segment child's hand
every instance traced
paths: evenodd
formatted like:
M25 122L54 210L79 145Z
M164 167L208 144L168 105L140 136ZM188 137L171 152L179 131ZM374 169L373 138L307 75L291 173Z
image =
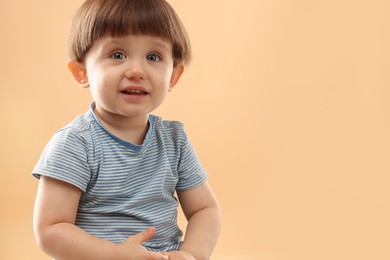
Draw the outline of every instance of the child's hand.
M156 229L153 227L147 230L130 237L121 243L117 244L116 247L121 257L120 259L137 260L142 260L146 259L155 260L167 260L169 259L166 253L162 253L150 252L145 249L141 244L145 242L155 235Z
M186 251L169 251L171 252L167 252L168 256L169 256L169 260L195 260L195 257L190 253Z

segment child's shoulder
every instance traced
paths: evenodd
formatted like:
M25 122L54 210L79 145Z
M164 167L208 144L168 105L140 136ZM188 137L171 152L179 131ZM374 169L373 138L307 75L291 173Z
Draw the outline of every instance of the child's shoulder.
M184 124L182 122L175 120L166 120L160 117L156 117L159 121L160 119L161 124L165 126L164 127L168 128L177 129L182 129L184 128Z
M90 112L87 112L87 113L76 116L73 120L60 130L65 130L78 132L82 132L90 130L93 122L94 121L93 117Z
M177 138L182 139L182 138L186 139L186 134L184 125L182 122L175 120L165 120L158 116L154 116L154 123L155 131L164 133L165 134L171 137L176 139Z
M57 131L55 135L63 138L67 138L67 139L71 138L80 139L78 138L85 139L85 135L90 135L91 129L92 129L93 119L89 112L84 114L79 115L72 120L72 121L62 128Z
M163 129L169 131L177 132L184 131L184 125L182 122L175 120L166 120L159 116L152 115L154 116L151 117L154 122L155 127L159 129Z

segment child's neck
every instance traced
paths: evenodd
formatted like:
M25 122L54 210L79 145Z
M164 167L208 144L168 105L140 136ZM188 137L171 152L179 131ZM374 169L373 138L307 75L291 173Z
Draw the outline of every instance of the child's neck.
M128 142L138 145L142 145L148 130L149 126L148 121L149 123L149 115L145 115L137 117L131 118L110 113L101 111L95 107L94 111L101 124L109 131L114 135Z

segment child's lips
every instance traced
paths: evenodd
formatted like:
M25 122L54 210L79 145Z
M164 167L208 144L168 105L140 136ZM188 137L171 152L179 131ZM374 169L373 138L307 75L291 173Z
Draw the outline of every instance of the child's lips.
M143 95L147 94L146 92L139 90L125 90L121 91L121 93L129 95Z
M120 92L127 95L147 95L148 93L145 88L137 86L130 86L121 90Z

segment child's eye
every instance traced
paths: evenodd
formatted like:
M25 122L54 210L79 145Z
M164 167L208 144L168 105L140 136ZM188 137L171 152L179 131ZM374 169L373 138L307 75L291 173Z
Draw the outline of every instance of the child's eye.
M148 55L147 56L147 60L152 61L160 61L161 59L161 57L159 55L155 54L150 54Z
M125 59L126 57L126 55L124 53L120 52L115 52L111 54L111 58L117 60Z

